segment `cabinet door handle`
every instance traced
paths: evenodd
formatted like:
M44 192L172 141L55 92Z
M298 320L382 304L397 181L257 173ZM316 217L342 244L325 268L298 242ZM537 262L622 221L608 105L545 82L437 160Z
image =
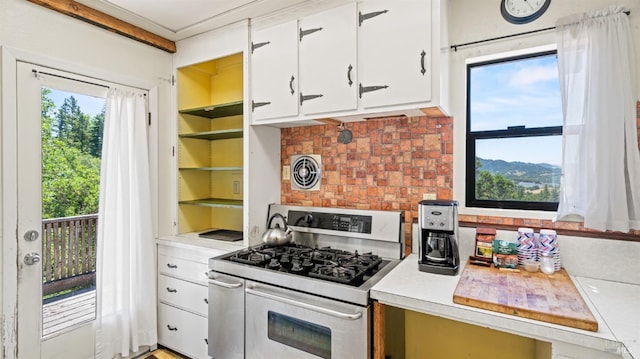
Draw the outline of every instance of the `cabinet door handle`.
M264 106L269 105L272 103L270 102L254 102L252 99L252 113L255 109L256 108Z
M206 338L204 338L205 343L208 345L208 339Z
M170 293L177 293L177 289L172 288L168 287L165 289Z
M243 283L242 282L238 283L228 283L213 279L209 279L209 283L217 286L229 289L233 289L242 287L243 285Z
M170 331L178 331L178 328L176 327L170 326L172 325L167 324L167 329Z
M348 81L348 85L351 87L353 83L352 79L351 78L351 73L353 68L351 64L348 67L347 75Z
M259 48L267 45L271 43L268 41L265 42L255 43L252 42L251 48L251 52L253 55L254 50L258 49Z
M204 301L207 305L209 303L208 298L204 298Z
M324 28L320 27L319 28L315 28L304 30L301 27L299 30L299 41L301 42L304 36L309 35L316 32L320 31Z
M388 85L378 86L362 86L362 84L360 84L359 87L359 97L362 98L362 95L363 93L375 91L388 88L389 87Z
M420 55L421 55L421 61L420 59L421 67L421 71L422 75L424 75L426 71L425 64L425 58L426 54L424 50L423 50Z
M174 264L168 263L165 265L169 268L174 269L178 268L178 266Z
M293 83L295 79L293 75L292 74L289 85L290 87L291 94L292 96L295 92L293 87Z
M307 100L315 99L316 98L323 97L323 94L305 95L304 96L301 92L300 94L300 106L302 106L303 102Z
M363 22L364 21L377 16L387 13L390 10L381 10L383 11L379 11L363 14L360 11L359 14L359 26L361 26Z

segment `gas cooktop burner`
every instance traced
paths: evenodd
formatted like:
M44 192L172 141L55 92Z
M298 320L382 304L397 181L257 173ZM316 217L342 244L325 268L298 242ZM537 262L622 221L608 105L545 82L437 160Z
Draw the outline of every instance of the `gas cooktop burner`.
M356 251L352 252L335 249L329 247L315 248L293 244L282 246L273 246L261 245L236 252L224 259L245 264L288 273L307 276L315 278L354 286L358 286L364 282L367 276L370 276L377 271L383 260L378 256L370 253L360 254Z

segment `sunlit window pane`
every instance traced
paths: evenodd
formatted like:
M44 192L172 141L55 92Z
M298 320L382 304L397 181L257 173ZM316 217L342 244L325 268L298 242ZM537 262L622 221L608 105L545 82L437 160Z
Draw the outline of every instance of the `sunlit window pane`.
M510 126L543 127L562 125L561 101L556 54L509 61L471 67L469 73L469 87L470 117L471 131L503 130Z
M467 168L466 205L472 207L504 208L542 210L555 210L559 199L562 155L562 108L556 56L555 51L468 65L467 128Z
M544 136L542 137L523 137L499 139L476 140L476 199L491 200L510 200L544 202L558 202L561 171L561 152L562 136ZM526 149L529 154L526 158L519 157L519 149Z

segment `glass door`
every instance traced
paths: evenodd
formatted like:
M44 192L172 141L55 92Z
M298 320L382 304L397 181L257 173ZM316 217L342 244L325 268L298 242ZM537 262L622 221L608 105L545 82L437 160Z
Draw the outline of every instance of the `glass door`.
M108 87L79 76L24 63L18 63L17 120L18 254L19 261L18 272L18 351L21 357L32 358L69 357L94 357L95 333L93 326L96 313L95 279L96 237L100 174L100 162L105 105Z

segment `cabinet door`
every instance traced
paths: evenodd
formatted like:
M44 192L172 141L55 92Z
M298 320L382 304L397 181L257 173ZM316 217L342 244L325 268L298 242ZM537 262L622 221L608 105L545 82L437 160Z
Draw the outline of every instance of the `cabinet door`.
M300 107L302 113L309 114L355 109L357 105L357 91L358 83L356 77L357 56L356 29L356 4L353 3L316 14L302 19L299 24Z
M165 304L159 304L158 309L158 343L185 355L194 358L207 358L208 346L207 329L208 325L207 318L190 313Z
M252 37L251 72L251 103L253 120L257 120L293 116L298 115L298 83L297 32L297 21L293 21L255 32Z
M362 107L367 108L429 101L431 97L431 71L430 66L432 57L431 50L431 0L371 0L360 3L358 43L359 49L359 75L360 83L359 94Z
M187 310L205 317L208 315L208 295L207 286L200 285L186 281L162 275L158 275L158 299L162 302L183 309Z

